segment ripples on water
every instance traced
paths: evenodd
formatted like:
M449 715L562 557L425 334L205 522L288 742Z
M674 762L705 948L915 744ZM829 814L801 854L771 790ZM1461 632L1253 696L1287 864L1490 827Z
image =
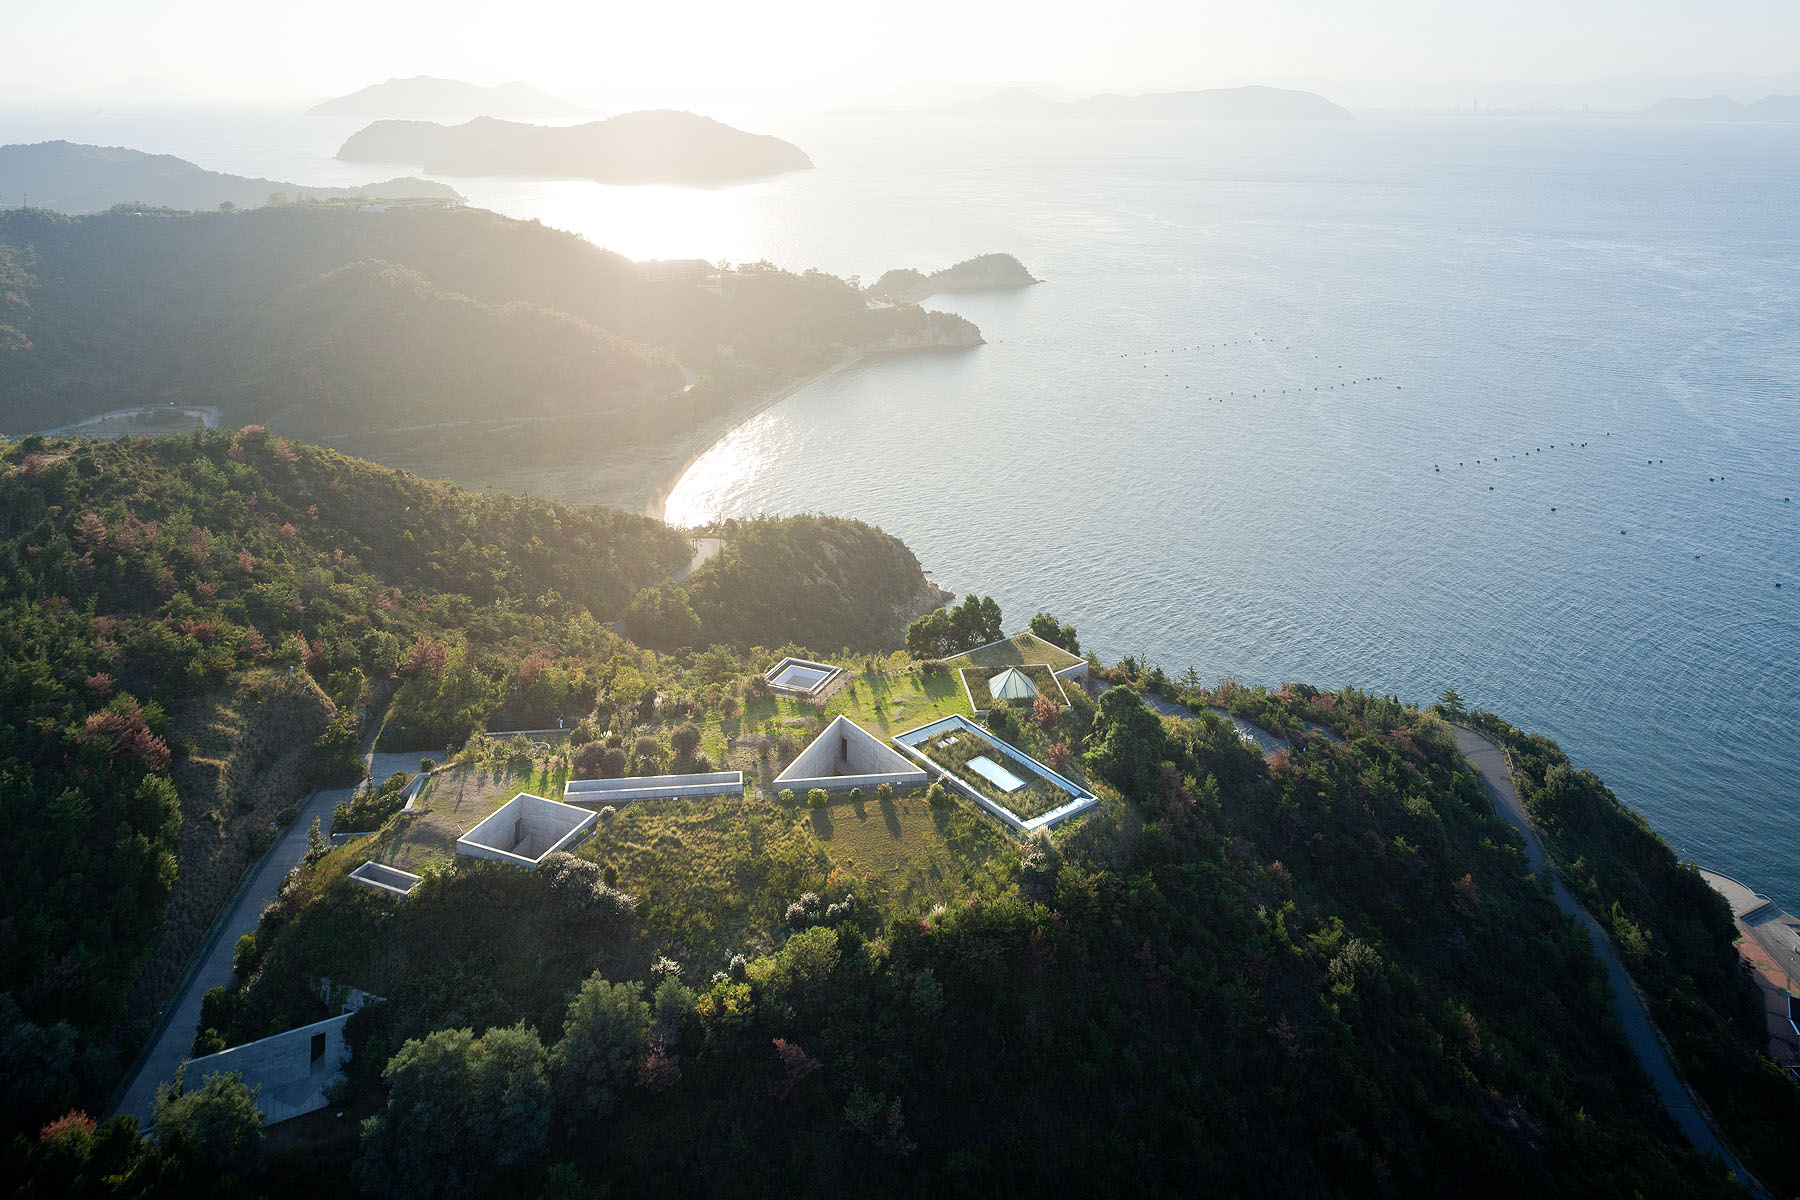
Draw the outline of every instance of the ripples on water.
M1040 607L1076 623L1103 658L1132 652L1202 676L1357 685L1424 701L1453 685L1470 701L1558 738L1579 764L1594 767L1683 853L1800 905L1794 758L1800 730L1800 510L1782 498L1800 492L1800 267L1792 132L1639 125L1409 123L1368 127L1345 139L1315 129L1223 134L1132 129L1126 150L1102 145L1106 130L962 190L934 209L949 230L966 218L980 231L937 253L899 253L889 261L932 266L997 246L1015 250L1050 283L1018 293L938 298L980 324L991 343L971 353L876 361L803 391L732 433L690 471L669 502L671 520L814 510L861 516L903 537L945 586L994 593L1016 623Z
M991 344L967 353L876 361L801 392L733 433L692 469L669 502L671 519L814 510L860 516L902 536L946 587L994 593L1016 624L1041 607L1073 621L1103 658L1132 653L1211 677L1356 685L1426 702L1445 687L1561 742L1578 764L1596 769L1685 856L1736 875L1800 911L1796 753L1800 751L1800 502L1800 373L1800 160L1792 127L1551 121L1372 119L1318 127L1053 122L849 121L750 127L792 138L819 169L727 190L604 188L589 183L451 179L476 203L575 231L635 258L696 256L874 275L893 266L937 267L994 249L1014 251L1048 283L1019 293L937 298L980 324ZM248 115L0 115L5 141L59 136L183 155L214 169L327 184L405 173L331 160L353 123Z

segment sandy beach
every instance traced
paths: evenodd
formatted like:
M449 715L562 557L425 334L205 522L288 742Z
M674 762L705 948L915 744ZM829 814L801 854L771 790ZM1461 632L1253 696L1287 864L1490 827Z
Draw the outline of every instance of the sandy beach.
M690 468L715 445L737 427L796 392L837 374L861 362L868 355L858 352L846 356L833 365L809 376L777 385L754 395L704 423L671 446L662 458L663 463L673 463L672 467L659 467L657 483L642 510L643 514L658 520L663 520L667 499Z

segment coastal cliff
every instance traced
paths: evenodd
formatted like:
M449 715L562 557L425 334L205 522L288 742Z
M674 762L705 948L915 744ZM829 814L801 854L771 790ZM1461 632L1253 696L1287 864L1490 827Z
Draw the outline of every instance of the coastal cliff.
M883 274L869 289L872 295L899 300L916 301L935 294L1025 287L1039 282L1015 256L1003 253L989 253L929 274L910 268L891 270Z

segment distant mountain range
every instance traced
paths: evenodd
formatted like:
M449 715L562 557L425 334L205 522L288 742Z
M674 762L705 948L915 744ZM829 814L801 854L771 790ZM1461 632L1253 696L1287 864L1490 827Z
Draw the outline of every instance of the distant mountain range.
M1800 95L1769 95L1747 106L1723 94L1705 98L1671 98L1663 100L1645 109L1641 115L1646 118L1664 120L1773 122L1800 123Z
M171 155L154 155L130 149L55 141L0 146L0 180L4 180L4 202L10 205L29 198L30 205L68 213L98 212L122 203L194 211L214 210L226 202L247 209L265 204L274 192L285 193L288 198L346 199L358 197L461 200L460 194L446 185L409 177L350 187L313 187L294 183L213 172Z
M520 82L485 87L462 81L426 76L415 77L389 80L319 104L308 110L307 115L318 116L458 120L484 116L517 119L587 116L593 111Z
M350 137L336 155L343 161L414 164L433 174L588 179L617 184L662 183L701 185L719 184L812 168L811 160L795 145L771 136L748 133L692 113L658 110L626 114L582 125L551 127L480 118L455 127L420 121L378 121Z
M896 115L1000 119L1055 118L1262 121L1330 121L1355 119L1349 111L1315 93L1258 86L1132 95L1102 94L1071 101L1054 100L1024 88L1009 88L981 97L930 109L907 112L867 108L838 110L837 116L891 116Z

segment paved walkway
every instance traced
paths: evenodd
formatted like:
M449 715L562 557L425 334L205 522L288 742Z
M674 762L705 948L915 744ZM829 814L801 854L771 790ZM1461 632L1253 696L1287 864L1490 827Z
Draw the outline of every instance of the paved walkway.
M1635 990L1619 955L1599 925L1575 899L1557 875L1548 869L1548 859L1512 782L1507 760L1501 750L1485 737L1457 726L1454 731L1457 746L1482 778L1498 813L1524 835L1527 861L1534 873L1548 876L1553 898L1559 909L1587 929L1594 951L1606 970L1615 1013L1632 1048L1672 1118L1697 1148L1717 1156L1747 1188L1760 1195L1737 1159L1713 1132L1670 1060L1644 1002Z
M174 1003L151 1048L123 1094L118 1111L133 1116L147 1129L156 1087L172 1078L188 1057L198 1027L202 997L213 986L230 986L233 976L232 960L239 937L255 929L266 906L275 899L285 878L304 857L308 848L308 834L315 817L329 833L334 806L350 797L352 788L335 788L316 791L262 865L224 923L188 985ZM370 753L364 755L377 784L397 771L417 772L420 755Z

